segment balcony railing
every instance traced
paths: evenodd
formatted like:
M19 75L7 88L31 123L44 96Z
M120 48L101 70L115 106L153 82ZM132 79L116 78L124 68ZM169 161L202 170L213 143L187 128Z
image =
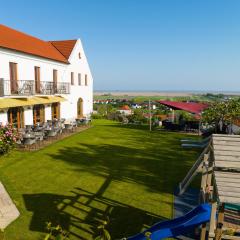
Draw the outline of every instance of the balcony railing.
M7 96L29 96L37 94L42 95L64 94L69 94L70 92L70 83L62 82L57 83L45 81L41 81L38 83L33 80L18 80L14 81L10 80L0 79L0 97Z
M54 89L56 94L69 94L70 92L70 83L62 82L58 82L60 83L54 84L55 89L54 87Z
M0 96L8 96L12 95L17 96L29 96L34 94L34 81L30 80L20 80L16 81L6 80L0 79Z
M54 89L53 82L44 81L40 81L40 83L35 83L35 94L46 95L53 95L54 93Z

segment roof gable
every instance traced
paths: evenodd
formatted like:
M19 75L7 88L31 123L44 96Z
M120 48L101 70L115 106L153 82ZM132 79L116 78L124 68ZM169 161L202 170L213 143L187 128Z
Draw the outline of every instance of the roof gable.
M78 40L63 40L61 41L50 41L51 44L67 59L69 59L70 56L75 45L77 41Z
M15 30L8 27L0 24L0 47L9 49L41 57L65 63L68 63L68 61L62 53L57 49L49 42L45 41Z

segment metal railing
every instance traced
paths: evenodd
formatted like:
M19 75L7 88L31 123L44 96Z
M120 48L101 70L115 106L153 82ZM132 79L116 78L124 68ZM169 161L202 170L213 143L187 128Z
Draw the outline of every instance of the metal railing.
M38 84L39 83L35 83L35 94L46 95L53 95L54 93L54 87L53 82L46 81L42 81Z
M34 95L34 81L32 80L19 80L17 81L0 79L0 96L11 96L9 95L17 96L27 96Z
M56 84L54 84L54 92L57 94L70 94L70 83L64 82L60 82Z
M40 81L39 83L34 81L35 80L9 80L1 79L0 77L0 97L7 96L29 96L37 94L43 95L64 94L70 94L70 83L64 82L60 82L56 83L48 81Z

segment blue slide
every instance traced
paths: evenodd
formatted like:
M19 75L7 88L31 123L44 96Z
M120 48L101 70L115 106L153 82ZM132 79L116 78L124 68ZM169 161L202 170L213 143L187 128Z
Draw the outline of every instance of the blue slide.
M189 230L193 229L198 226L209 221L210 220L211 210L211 205L209 204L201 204L194 209L183 216L172 220L157 223L150 228L146 230L143 232L131 237L127 238L127 240L146 240L146 235L145 237L146 232L147 232L151 233L150 238L152 240L158 240L166 238L175 237L182 235L189 232Z

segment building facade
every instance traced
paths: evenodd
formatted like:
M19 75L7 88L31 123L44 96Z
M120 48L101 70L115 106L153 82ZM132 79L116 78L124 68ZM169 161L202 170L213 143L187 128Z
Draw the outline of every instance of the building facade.
M93 80L84 50L80 39L75 40L53 41L47 42L18 31L12 29L0 24L0 64L1 68L0 73L0 122L3 124L13 124L16 128L21 128L27 125L32 125L54 119L62 119L73 120L77 118L87 117L91 114L93 102Z

